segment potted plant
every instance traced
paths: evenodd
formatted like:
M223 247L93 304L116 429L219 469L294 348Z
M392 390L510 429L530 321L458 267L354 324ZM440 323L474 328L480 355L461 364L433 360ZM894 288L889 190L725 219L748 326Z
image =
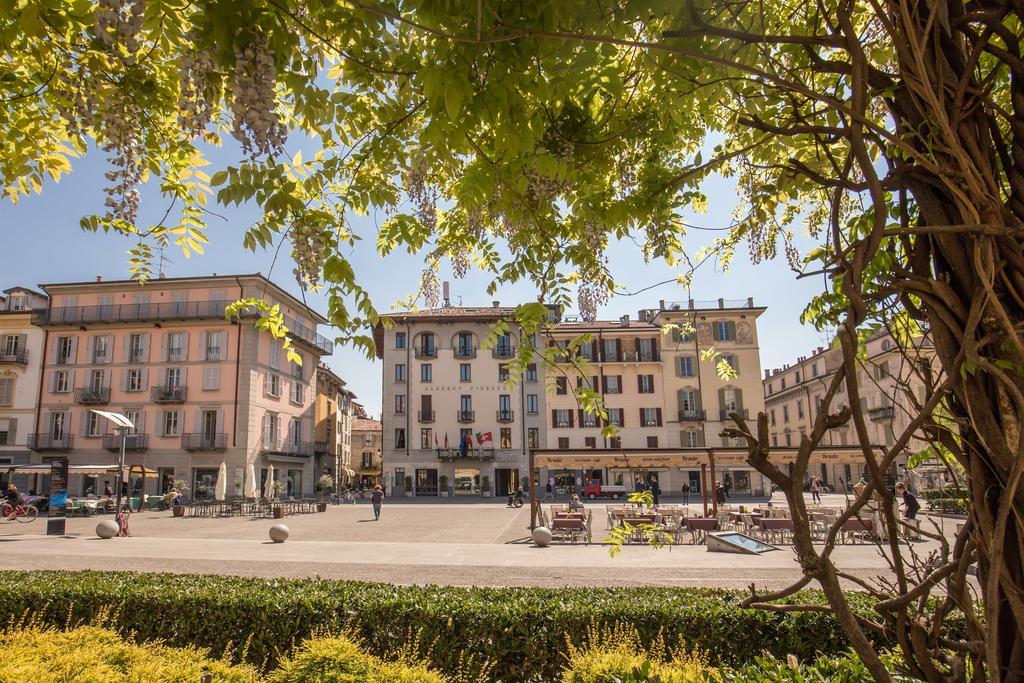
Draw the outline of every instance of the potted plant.
M440 489L440 497L448 497L448 479L446 475L442 475L439 477Z
M188 488L184 480L174 480L172 485L180 494L172 501L172 517L183 517L185 513L185 506L183 503L183 497Z
M410 498L414 497L413 496L412 479L411 475L406 475L404 482L404 493L405 497Z
M487 498L491 497L492 493L490 486L489 476L484 474L481 478L481 493L482 497Z
M279 481L273 481L272 487L274 494L275 501L277 498L285 488L284 482ZM273 504L271 509L273 518L278 519L283 518L284 514L284 508L277 504Z
M328 474L324 474L319 479L317 483L317 489L320 494L320 498L317 503L317 512L326 512L327 503L323 497L325 492L329 492L332 487L333 489L334 482L333 478Z

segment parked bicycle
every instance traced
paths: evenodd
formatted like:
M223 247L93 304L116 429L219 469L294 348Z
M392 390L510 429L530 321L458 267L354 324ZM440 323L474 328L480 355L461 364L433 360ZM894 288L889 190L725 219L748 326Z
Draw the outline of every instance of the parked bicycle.
M33 506L29 505L19 504L15 507L5 501L0 509L0 517L5 520L12 520L20 522L30 522L36 519L39 511Z

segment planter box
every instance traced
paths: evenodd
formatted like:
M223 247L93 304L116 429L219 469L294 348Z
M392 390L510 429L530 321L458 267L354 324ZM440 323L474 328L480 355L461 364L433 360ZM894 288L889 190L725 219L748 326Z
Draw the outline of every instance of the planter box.
M272 506L272 515L274 519L280 519L284 517L284 511L282 507L278 506Z
M185 506L172 506L172 517L183 517L185 513Z
M412 498L414 494L410 491L406 491L405 493L404 491L404 496L407 498Z
M448 495L449 495L447 490L444 490L440 491L440 496L443 497L448 497Z
M492 495L493 494L489 491L483 491L482 493L482 497L486 498L490 498Z
M327 503L325 502L319 502L316 504L317 512L326 512L327 507Z

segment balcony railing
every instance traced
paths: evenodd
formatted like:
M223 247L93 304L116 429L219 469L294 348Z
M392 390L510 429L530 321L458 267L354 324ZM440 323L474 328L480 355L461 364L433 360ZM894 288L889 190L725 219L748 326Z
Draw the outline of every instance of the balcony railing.
M869 418L873 421L880 421L892 419L895 414L895 410L894 406L883 406L879 407L868 409Z
M679 422L694 421L704 421L706 418L706 411L702 410L678 410Z
M110 387L104 388L80 388L75 390L75 403L82 405L100 405L109 403L110 397Z
M262 451L266 453L270 453L300 457L310 457L314 455L315 449L314 443L302 441L296 442L290 439L274 438L263 438Z
M334 347L334 342L319 334L316 331L288 316L284 316L285 325L288 329L288 333L291 338L303 342L327 355L333 353Z
M495 454L493 449L475 448L467 451L465 457L458 448L443 449L439 448L435 449L437 459L441 461L452 461L464 458L471 460L486 461L494 460Z
M127 435L125 442L125 451L143 451L148 449L148 436L141 434L134 434L132 435ZM107 434L102 437L102 447L107 450L118 452L121 448L122 442L122 437L116 434Z
M469 410L461 410L457 412L457 421L460 423L472 423L475 419L475 411Z
M187 396L187 386L154 386L151 391L151 400L156 403L162 403L166 404L173 403L185 403Z
M660 362L660 354L656 351L639 351L637 355L639 362Z
M436 347L416 347L414 350L414 354L415 358L419 359L426 358L437 358L437 351Z
M701 301L692 299L680 301L667 301L661 302L661 306L662 310L680 310L725 309L754 308L753 298L741 299L720 299L714 300L709 300Z
M14 352L0 352L0 364L8 364L27 365L28 361L28 350L19 350Z
M174 348L168 349L166 361L169 362L182 362L186 360L186 350L179 348Z
M492 357L497 358L510 358L515 356L516 352L516 348L508 345L497 345L492 350Z
M227 447L227 434L223 433L206 434L204 433L188 433L182 435L181 445L183 450L190 451L206 451L225 450Z
M475 358L477 354L476 348L469 346L458 346L453 350L454 354L454 357L462 359Z
M433 423L435 420L435 411L424 411L420 410L422 411L418 411L418 421L421 423Z
M214 361L221 360L221 351L220 347L207 347L205 351L205 360L210 361Z
M138 303L128 304L63 307L33 310L32 323L38 325L86 324L95 323L137 322L168 320L182 320L224 318L227 301L201 301L195 302Z
M328 442L324 441L318 441L314 443L314 450L315 454L320 455L330 454L330 446Z
M739 414L742 418L746 419L749 417L749 413L748 409L736 410L738 409L720 409L720 418L722 422L727 421L731 422L731 417L729 416L733 413Z
M50 434L37 434L27 434L27 446L30 450L39 451L67 451L72 449L73 440L71 434L66 434L62 436L55 437Z
M498 410L496 414L497 416L497 422L502 423L511 423L514 419L514 411L510 410Z

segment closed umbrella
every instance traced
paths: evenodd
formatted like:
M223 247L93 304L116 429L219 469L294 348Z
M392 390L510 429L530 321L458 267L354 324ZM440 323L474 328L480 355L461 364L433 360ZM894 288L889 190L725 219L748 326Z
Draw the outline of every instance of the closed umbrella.
M227 485L227 470L226 463L222 462L219 469L215 490L215 498L219 501L223 501L226 499Z
M267 473L267 477L264 489L264 496L267 500L274 498L274 490L273 486L274 478L274 469L273 465L269 465Z
M258 485L256 479L256 474L254 464L250 463L248 470L248 480L245 492L245 496L248 498L255 498L259 496Z

